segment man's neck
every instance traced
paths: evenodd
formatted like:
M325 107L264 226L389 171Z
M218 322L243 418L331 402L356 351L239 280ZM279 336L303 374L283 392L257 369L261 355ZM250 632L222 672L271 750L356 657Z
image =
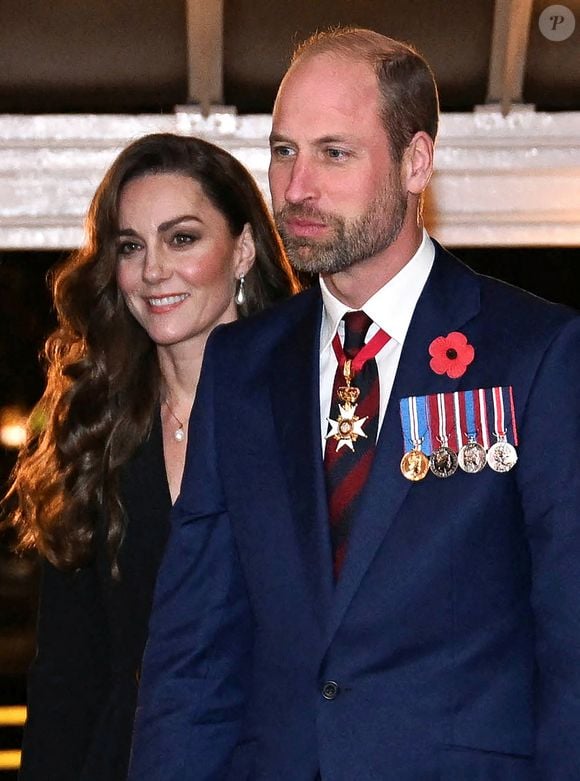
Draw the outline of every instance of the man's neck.
M418 227L415 231L409 231L407 235L400 234L396 241L389 247L381 253L358 263L343 271L334 274L322 275L329 291L339 300L351 309L360 309L375 293L396 276L416 253L422 241L422 227Z

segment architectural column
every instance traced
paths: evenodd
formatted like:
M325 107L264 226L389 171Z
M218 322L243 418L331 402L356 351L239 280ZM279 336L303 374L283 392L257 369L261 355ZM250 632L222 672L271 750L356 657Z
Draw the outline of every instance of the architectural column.
M523 104L523 86L529 37L530 22L532 13L533 0L496 0L495 7L489 70L488 89L486 103L499 105L504 116L508 114L514 104Z
M204 116L209 114L212 106L222 106L223 99L223 0L186 0L187 38L188 61L187 67L188 85L188 104L199 106Z

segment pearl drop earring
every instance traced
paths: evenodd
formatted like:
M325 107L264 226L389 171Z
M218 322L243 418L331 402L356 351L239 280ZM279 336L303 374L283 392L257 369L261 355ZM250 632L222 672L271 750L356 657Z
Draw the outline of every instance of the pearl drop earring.
M238 281L238 285L234 300L237 305L240 306L244 304L246 299L245 294L244 288L245 284L245 279L244 275L241 275Z

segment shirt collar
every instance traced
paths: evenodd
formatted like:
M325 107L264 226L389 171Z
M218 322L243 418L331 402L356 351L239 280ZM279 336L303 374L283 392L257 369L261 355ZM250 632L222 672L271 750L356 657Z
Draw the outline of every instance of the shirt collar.
M422 242L413 256L394 277L375 293L362 307L372 320L399 344L403 344L417 302L431 270L435 254L435 246L424 229ZM329 290L321 275L319 281L323 302L323 312L320 347L321 353L328 348L345 313L353 310L336 298Z

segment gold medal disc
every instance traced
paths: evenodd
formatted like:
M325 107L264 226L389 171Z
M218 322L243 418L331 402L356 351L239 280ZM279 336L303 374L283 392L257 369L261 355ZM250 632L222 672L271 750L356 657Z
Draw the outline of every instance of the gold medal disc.
M414 482L419 481L425 478L429 471L429 458L420 450L414 449L405 453L400 463L401 472L406 479Z

